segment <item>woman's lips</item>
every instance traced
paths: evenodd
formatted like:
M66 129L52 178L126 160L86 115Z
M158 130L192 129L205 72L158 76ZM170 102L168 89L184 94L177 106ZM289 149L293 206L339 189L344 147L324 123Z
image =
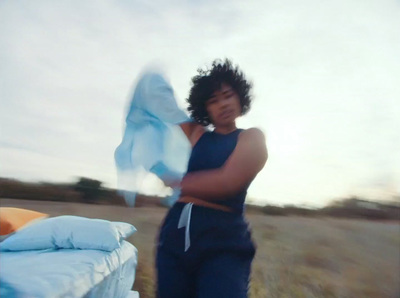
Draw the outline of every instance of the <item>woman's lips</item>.
M221 113L220 112L220 117L223 118L227 118L231 116L232 112L231 110L227 110L229 111L225 111Z

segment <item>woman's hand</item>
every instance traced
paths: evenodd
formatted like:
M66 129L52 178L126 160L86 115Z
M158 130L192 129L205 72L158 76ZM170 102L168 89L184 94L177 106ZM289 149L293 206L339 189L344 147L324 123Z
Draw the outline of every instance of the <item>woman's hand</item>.
M173 188L180 188L181 186L181 179L177 179L173 177L163 177L162 180L165 186Z
M161 162L157 162L150 170L150 171L162 180L165 186L173 188L177 188L180 187L181 182L182 178L182 174L172 171L163 163Z

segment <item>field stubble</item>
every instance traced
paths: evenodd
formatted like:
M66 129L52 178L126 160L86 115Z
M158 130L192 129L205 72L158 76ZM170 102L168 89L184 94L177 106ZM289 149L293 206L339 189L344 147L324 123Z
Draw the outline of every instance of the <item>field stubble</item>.
M308 297L371 297L400 298L400 226L398 222L382 222L359 220L273 216L267 216L252 212L246 215L252 229L253 238L257 245L257 254L253 263L250 293L250 298L267 297ZM155 279L154 263L155 247L158 229L167 210L162 208L154 207L129 208L118 206L19 200L1 199L1 206L27 208L47 213L52 216L65 215L74 215L128 222L133 224L139 231L127 240L138 248L139 258L134 288L140 292L141 298L154 297Z

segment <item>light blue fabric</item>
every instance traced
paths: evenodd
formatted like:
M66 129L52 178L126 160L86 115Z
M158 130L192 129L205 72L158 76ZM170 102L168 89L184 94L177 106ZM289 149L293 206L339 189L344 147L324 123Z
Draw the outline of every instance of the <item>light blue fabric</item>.
M33 297L49 298L62 297L125 298L131 289L134 281L137 262L137 249L127 241L122 241L121 247L111 252L96 250L81 250L71 249L22 251L14 252L0 252L0 293L2 298Z
M94 249L107 251L111 251L120 247L120 243L135 232L136 228L132 224L121 222L111 222L106 220L96 219L74 216L58 216L41 220L18 231L0 243L0 251L18 251L31 250L54 249Z
M186 172L191 150L190 144L178 124L191 120L177 105L172 87L161 74L153 72L147 72L140 77L136 86L126 119L126 126L122 141L115 151L115 159L118 176L118 188L123 194L128 205L134 206L136 194L140 191L141 184L146 173L150 172L158 176L161 180L168 179L181 180ZM171 205L179 198L180 190L174 189L172 195L164 203Z

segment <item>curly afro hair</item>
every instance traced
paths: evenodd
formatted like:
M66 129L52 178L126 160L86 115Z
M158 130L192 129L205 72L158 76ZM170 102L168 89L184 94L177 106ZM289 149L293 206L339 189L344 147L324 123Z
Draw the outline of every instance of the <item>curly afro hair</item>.
M211 69L201 70L203 69L198 69L198 74L192 78L192 87L190 91L189 96L186 101L189 103L188 110L192 119L204 126L212 124L211 120L208 115L206 108L206 102L214 92L220 89L222 84L224 83L232 87L239 97L242 110L241 116L242 115L246 114L249 110L252 99L250 92L253 84L246 79L242 71L239 70L238 66L233 66L231 61L228 58L223 61L218 59L213 61Z

